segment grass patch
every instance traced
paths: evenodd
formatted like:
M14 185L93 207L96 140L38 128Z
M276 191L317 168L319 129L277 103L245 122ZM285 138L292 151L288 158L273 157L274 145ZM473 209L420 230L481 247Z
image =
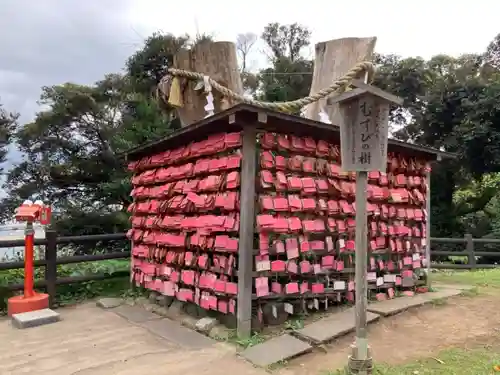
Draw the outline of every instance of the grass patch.
M284 326L285 330L290 331L296 331L301 329L304 328L305 323L304 322L303 318L299 316L300 317L295 317L286 321Z
M245 349L249 347L251 347L264 342L266 338L262 335L258 333L253 333L251 337L241 339L237 337L236 332L234 332L234 333L229 339L229 341L234 343Z
M472 289L468 290L463 290L460 294L461 296L468 297L474 297L478 295L479 295L479 291L478 287L473 287Z
M448 258L451 263L457 264L467 264L468 260L468 256L449 256Z
M278 362L271 365L267 366L267 371L270 372L278 370L287 366L288 365L288 361L286 360L280 360L282 361L278 361Z
M469 350L452 349L443 351L436 357L429 358L412 362L407 364L395 366L381 365L376 365L373 374L384 375L485 375L498 373L493 368L500 363L500 353L496 350L489 348ZM323 375L343 375L349 373L345 370L336 370L338 371L328 372Z
M401 375L410 374L427 375L431 374L436 375L464 375L495 374L494 367L500 363L500 354L490 349L472 350L469 351L456 349L442 351L438 357L421 360L401 366L383 366L378 369L378 374L391 375Z
M433 299L431 300L431 304L435 306L442 306L447 304L447 302L446 298L436 298L438 299Z
M464 284L482 287L500 287L500 268L494 268L496 269L479 270L447 271L442 271L434 273L431 276L433 282L440 282L450 284Z

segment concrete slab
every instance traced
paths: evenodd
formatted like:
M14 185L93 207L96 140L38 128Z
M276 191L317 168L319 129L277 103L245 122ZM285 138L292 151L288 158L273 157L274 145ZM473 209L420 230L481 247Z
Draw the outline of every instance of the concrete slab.
M433 282L431 286L438 290L443 289L454 289L463 290L465 291L474 289L476 287L472 285L455 284L441 283L437 282Z
M263 369L255 367L250 363L236 356L232 345L219 343L210 348L199 350L189 350L162 339L140 326L132 323L111 312L100 309L92 302L55 310L61 315L61 321L53 325L47 325L29 329L20 330L13 328L10 319L0 319L0 351L2 359L0 363L0 374L7 375L35 374L40 375L173 375L218 375L223 374L246 375L271 375Z
M311 345L287 334L279 336L265 342L246 349L240 353L240 355L255 365L263 367L266 367L278 362L283 361L301 354L312 349Z
M457 296L464 292L464 290L456 289L446 289L442 288L444 289L438 289L437 291L433 292L426 293L419 295L421 296L426 300L431 301L439 299L448 298L452 297Z
M405 296L383 301L371 303L368 306L367 310L374 313L384 316L391 316L406 310L410 308L420 306L426 303L430 302L430 300L423 297L423 294L419 294L412 297Z
M105 309L109 309L117 307L123 304L124 301L120 298L100 298L100 299L96 301L96 305L101 308Z
M133 323L142 323L151 320L157 320L162 318L158 315L146 310L142 306L138 306L122 305L111 310L118 315L124 318Z
M204 349L216 344L216 341L202 334L182 326L178 323L167 318L151 320L142 322L140 325L152 333L161 337L166 340L183 347L191 349Z
M11 321L13 326L19 329L23 329L54 323L60 321L60 315L56 312L50 309L43 309L40 310L12 315Z
M330 341L355 330L355 311L353 307L344 311L336 313L320 320L310 324L299 330L295 331L295 335L301 338L312 342L315 344L319 344ZM371 312L368 312L367 317L367 322L370 323L378 320L380 316Z
M412 297L400 297L390 300L375 302L368 305L368 311L385 316L391 316L411 308L421 306L431 302L435 300L447 298L460 295L463 291L458 289L449 289L441 288L434 292L430 292L416 295Z

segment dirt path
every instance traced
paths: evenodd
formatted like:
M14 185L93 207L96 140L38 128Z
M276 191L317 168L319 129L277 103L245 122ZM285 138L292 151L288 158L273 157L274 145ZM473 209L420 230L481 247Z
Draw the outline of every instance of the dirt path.
M43 375L129 375L141 373L178 375L216 375L228 373L237 373L243 375L265 375L265 370L256 368L235 356L235 348L228 344L219 343L203 350L190 350L179 347L124 319L109 311L103 311L90 303L73 308L59 310L64 320L56 324L24 330L14 330L6 319L0 322L0 375L32 374ZM458 297L448 300L444 305L430 305L415 309L390 318L384 318L369 328L370 341L376 361L396 364L423 357L436 356L439 350L452 347L471 348L488 344L500 339L500 293L470 297ZM325 346L326 353L319 350L290 361L285 368L277 369L277 375L317 375L323 372L343 367L346 362L349 344L354 340L351 335Z
M35 374L40 375L133 375L139 374L170 375L199 375L217 375L226 373L246 375L260 375L265 374L264 370L257 369L234 355L234 347L228 344L219 343L207 349L201 350L191 350L179 347L120 317L109 311L103 311L90 303L73 308L67 308L59 310L63 320L55 324L23 330L15 330L7 319L0 321L0 374L5 375Z
M373 352L374 359L378 362L384 362L390 364L397 364L424 357L436 356L440 350L453 347L466 348L473 348L482 345L488 345L500 339L500 294L490 294L471 297L457 297L449 299L442 305L429 305L408 311L396 316L385 318L370 326L369 333L369 339ZM354 335L350 335L325 346L326 352L316 351L307 355L291 360L286 367L277 371L281 375L317 375L321 372L341 368L346 364L349 346L354 340Z

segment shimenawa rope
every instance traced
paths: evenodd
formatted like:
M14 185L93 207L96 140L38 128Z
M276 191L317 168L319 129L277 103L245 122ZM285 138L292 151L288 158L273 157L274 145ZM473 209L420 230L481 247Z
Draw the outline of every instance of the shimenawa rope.
M374 63L368 61L364 61L358 63L353 67L343 76L327 87L314 94L296 100L283 102L265 102L252 99L239 94L220 84L211 78L208 78L210 85L224 96L235 100L241 102L263 108L287 112L291 112L299 110L305 106L330 96L335 93L339 94L345 91L352 81L357 78L362 76L362 72L368 74L368 82L372 81L375 71ZM186 78L190 80L198 80L203 81L205 76L204 74L181 69L169 68L168 72L170 76ZM159 87L163 86L161 81ZM165 78L169 78L168 74Z

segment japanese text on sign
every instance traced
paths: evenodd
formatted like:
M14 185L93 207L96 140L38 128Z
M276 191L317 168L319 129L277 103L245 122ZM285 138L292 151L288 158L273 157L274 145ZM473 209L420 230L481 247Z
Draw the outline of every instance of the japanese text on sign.
M347 145L347 149L342 150L343 159L342 168L348 171L386 171L388 123L389 104L385 103L370 95L365 95L349 104L349 108L343 111L344 116L348 116L349 118L344 119L342 134L342 149Z
M371 157L372 147L369 146L376 140L378 141L378 134L374 120L373 122L374 109L371 101L365 100L359 100L358 118L359 134L359 138L358 140L361 146L361 152L358 154L353 151L353 158L357 158L357 160L353 160L354 165L356 162L360 165L371 165Z

